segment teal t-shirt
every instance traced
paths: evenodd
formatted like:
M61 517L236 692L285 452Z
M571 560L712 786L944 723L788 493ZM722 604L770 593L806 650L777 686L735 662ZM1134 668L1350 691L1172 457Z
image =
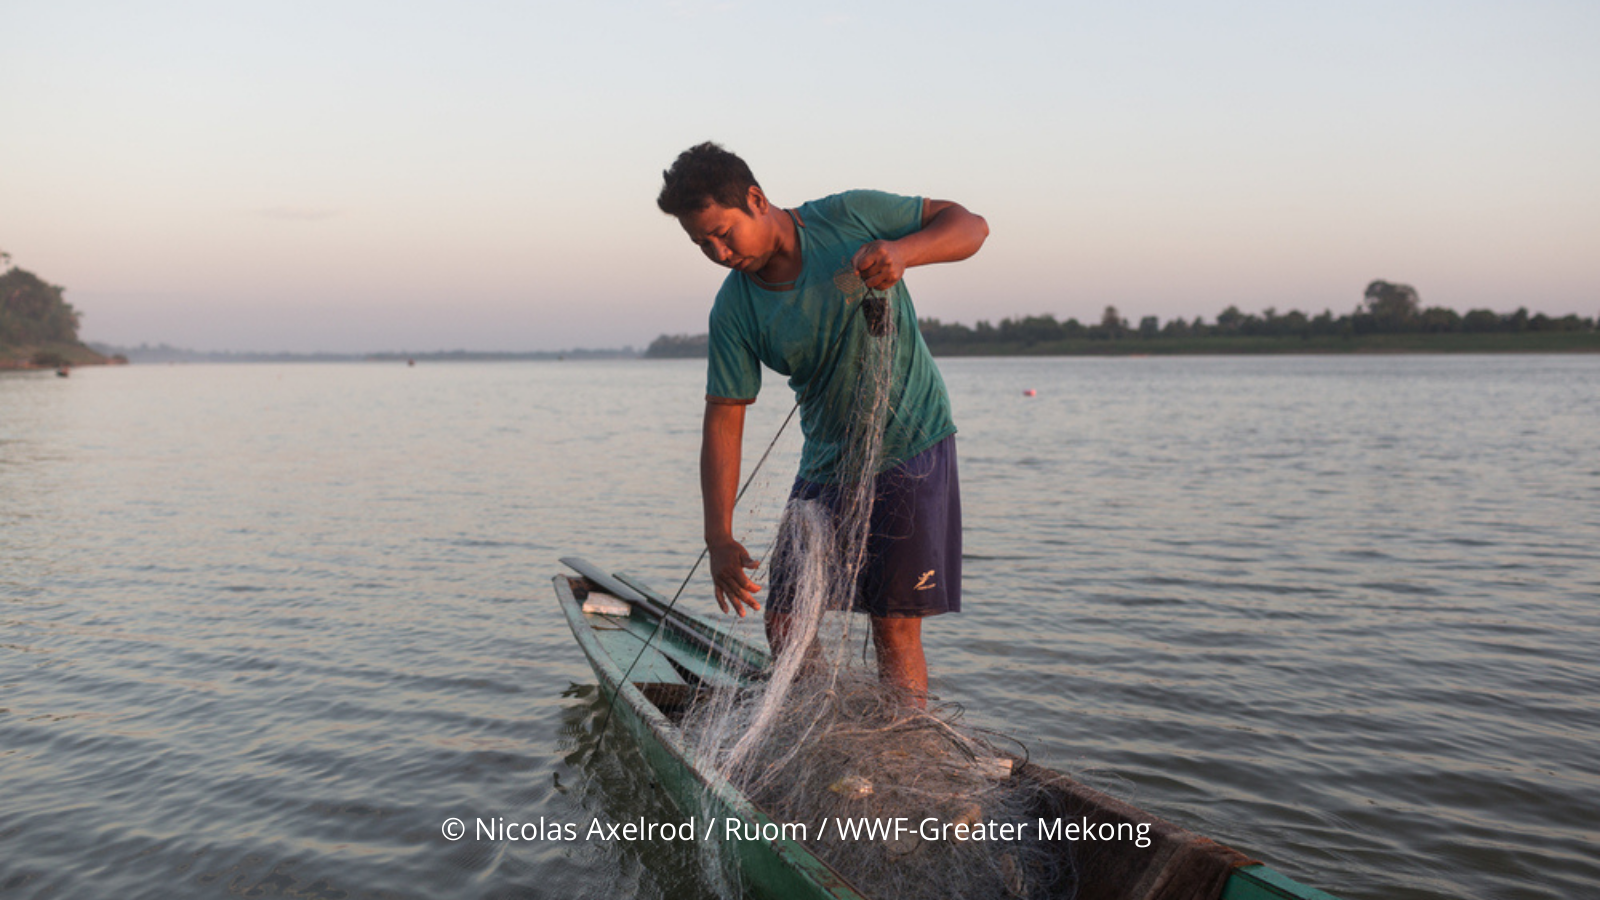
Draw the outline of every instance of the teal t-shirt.
M761 391L761 364L786 377L799 400L804 443L798 476L812 482L837 482L850 414L870 334L859 296L849 297L834 280L837 274L850 271L849 260L861 246L873 240L896 240L921 229L923 199L860 189L809 202L795 210L803 269L790 289L774 289L741 272L730 272L719 292L710 315L707 398L749 402ZM918 329L915 309L903 280L887 293L897 336L880 472L908 459L956 432L945 384Z

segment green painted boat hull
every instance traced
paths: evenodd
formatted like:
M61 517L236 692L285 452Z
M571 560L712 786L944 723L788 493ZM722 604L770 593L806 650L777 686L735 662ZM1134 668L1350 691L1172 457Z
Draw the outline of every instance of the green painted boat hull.
M584 614L569 579L559 576L553 581L560 605L600 681L600 689L612 709L613 723L633 739L659 782L684 815L702 821L732 817L760 828L772 821L753 806L723 778L698 763L681 730L648 698L637 684L623 679L624 668L631 660L618 661L608 654L595 634L593 617ZM782 839L771 841L733 841L723 847L736 855L737 870L748 889L757 896L775 898L801 898L821 900L865 900L846 880L797 842ZM658 639L669 640L666 632Z

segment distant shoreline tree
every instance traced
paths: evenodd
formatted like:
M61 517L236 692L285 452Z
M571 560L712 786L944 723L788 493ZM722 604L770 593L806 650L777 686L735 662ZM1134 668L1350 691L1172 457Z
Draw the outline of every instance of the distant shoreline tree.
M0 275L0 345L29 345L52 342L77 343L80 315L64 298L64 289L47 283L29 271L10 266ZM0 250L0 258L8 267L10 256Z
M10 254L0 249L0 369L59 367L78 364L98 364L126 360L109 360L81 342L78 337L81 314L64 299L64 288L48 283L31 272L14 266Z
M1417 291L1409 285L1392 283L1376 279L1368 285L1364 293L1364 312L1372 317L1378 331L1392 333L1403 331L1418 317L1419 299Z

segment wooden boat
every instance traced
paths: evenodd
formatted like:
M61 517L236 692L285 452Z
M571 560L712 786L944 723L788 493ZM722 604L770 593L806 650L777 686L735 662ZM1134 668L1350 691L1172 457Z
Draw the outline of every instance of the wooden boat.
M610 573L577 557L562 558L579 576L556 575L553 583L561 609L595 672L603 695L611 705L611 733L631 736L661 785L687 820L736 819L771 840L735 840L724 845L751 894L786 900L867 900L853 885L801 842L783 837L782 829L729 782L696 757L675 719L697 694L757 678L771 663L767 649L732 635L708 621L672 608L664 597L628 574ZM1053 886L1059 895L1091 900L1334 900L1332 895L1298 883L1239 852L1182 829L1042 766L1023 763L1011 775L1041 785L1039 818L1084 823L1086 827L1149 824L1150 846L1138 849L1130 842L1099 843L1095 854L1075 854L1071 840L1053 842L1068 861L1064 883Z

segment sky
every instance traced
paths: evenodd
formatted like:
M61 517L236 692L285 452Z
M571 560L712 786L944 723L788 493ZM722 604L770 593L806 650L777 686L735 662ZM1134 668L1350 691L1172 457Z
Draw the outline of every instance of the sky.
M773 201L784 207L849 188L868 187L959 202L988 219L992 237L970 261L913 270L907 278L920 315L967 323L1045 313L1095 322L1109 303L1127 317L1213 317L1224 308L1350 312L1374 278L1413 284L1425 306L1600 315L1600 5L1592 2L1040 3L456 2L92 3L0 1L0 245L17 265L66 288L88 340L234 351L533 350L643 346L660 333L701 333L722 273L653 205L663 170L683 148L710 138L745 157Z

